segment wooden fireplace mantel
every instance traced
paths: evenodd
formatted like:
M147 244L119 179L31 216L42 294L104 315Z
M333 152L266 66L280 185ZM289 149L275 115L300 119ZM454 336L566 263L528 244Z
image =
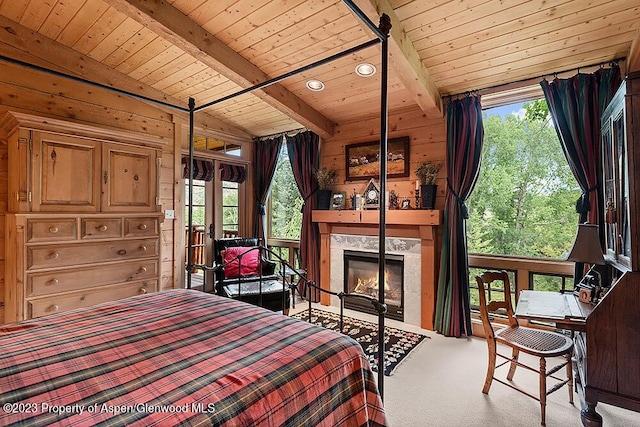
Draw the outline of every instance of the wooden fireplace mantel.
M385 214L385 236L390 237L416 238L421 240L421 328L433 330L433 320L438 272L438 268L436 244L438 233L437 227L442 224L442 211L436 210L387 210ZM320 250L320 286L324 289L330 290L331 265L330 260L330 235L336 234L378 236L380 211L376 210L313 210L312 215L313 221L318 224L321 237ZM330 305L330 295L323 293L320 302L324 305Z

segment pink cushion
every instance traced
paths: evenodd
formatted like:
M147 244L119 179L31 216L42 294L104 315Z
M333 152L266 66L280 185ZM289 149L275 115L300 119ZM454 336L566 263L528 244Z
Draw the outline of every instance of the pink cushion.
M259 249L255 248L239 246L241 247L230 247L220 252L225 266L225 278L236 278L240 276L250 276L259 274ZM242 254L241 260L239 259L233 259Z

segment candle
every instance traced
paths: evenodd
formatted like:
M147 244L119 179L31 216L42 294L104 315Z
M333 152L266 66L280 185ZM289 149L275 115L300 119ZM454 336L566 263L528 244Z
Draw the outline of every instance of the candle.
M416 184L415 189L416 191L419 190L419 180L416 180Z

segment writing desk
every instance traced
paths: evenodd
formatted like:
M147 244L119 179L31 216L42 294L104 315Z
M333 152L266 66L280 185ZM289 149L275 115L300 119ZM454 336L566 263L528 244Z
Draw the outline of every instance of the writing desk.
M525 290L520 293L515 313L516 319L533 320L550 323L555 323L557 328L579 331L586 331L586 319L593 309L593 305L580 302L578 298L572 293L565 293L542 291Z

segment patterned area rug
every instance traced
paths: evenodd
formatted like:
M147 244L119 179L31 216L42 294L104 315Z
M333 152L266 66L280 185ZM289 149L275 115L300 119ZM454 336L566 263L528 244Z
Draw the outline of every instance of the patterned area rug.
M429 337L419 334L385 326L385 358L384 375L389 376L393 374L403 360L423 341ZM378 350L377 337L378 325L373 323L344 316L344 324L343 333L354 339L362 346L371 366L372 370L377 372L378 366ZM318 309L312 309L311 322L329 329L339 331L339 315ZM308 309L291 316L308 322Z

